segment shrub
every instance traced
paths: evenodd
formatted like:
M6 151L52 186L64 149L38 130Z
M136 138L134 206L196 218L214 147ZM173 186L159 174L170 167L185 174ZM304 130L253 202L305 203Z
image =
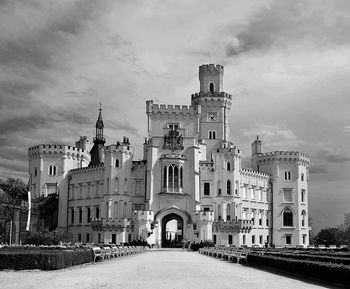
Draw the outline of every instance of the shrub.
M12 269L17 270L30 269L53 270L80 264L91 262L93 261L93 251L91 250L80 249L74 250L24 250L0 250L0 269Z
M314 277L323 280L338 283L346 284L350 284L350 266L335 264L313 261L298 260L272 256L249 254L247 260L247 264L254 266L264 266L278 269L284 271L298 274L309 277Z

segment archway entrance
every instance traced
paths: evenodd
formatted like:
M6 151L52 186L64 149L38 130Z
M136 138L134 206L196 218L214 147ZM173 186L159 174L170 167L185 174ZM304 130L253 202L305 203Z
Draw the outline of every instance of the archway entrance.
M161 241L162 247L181 247L181 243L183 238L183 226L184 222L182 217L174 213L172 213L163 217L162 222L162 228L161 233L162 231Z

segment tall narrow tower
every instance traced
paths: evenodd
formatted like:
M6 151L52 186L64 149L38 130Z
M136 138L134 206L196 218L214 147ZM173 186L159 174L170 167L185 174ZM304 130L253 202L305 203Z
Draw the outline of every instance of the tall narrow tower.
M201 105L202 111L200 123L200 139L206 140L206 142L210 147L214 148L219 141L227 141L229 136L228 119L228 115L232 102L232 96L222 91L223 89L223 81L224 67L221 65L207 64L199 67L200 92L192 95L192 105Z
M98 118L95 125L96 129L96 135L93 140L94 144L90 152L91 158L89 165L90 166L98 165L99 164L104 163L104 145L106 141L104 137L103 136L103 132L104 126L102 118L102 113L101 102L100 104L99 113Z

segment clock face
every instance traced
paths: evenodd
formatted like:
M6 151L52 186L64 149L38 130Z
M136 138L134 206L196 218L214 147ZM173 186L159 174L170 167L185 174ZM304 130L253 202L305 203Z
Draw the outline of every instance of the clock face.
M207 118L209 122L216 122L217 120L217 113L212 112L207 114Z

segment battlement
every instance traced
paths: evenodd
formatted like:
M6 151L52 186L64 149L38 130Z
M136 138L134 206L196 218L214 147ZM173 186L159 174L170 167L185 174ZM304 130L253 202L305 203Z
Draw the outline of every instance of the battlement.
M272 152L262 153L258 155L258 162L261 166L261 164L269 163L277 161L282 162L300 162L305 165L309 165L310 161L310 156L304 153L295 151L276 151Z
M204 65L199 66L199 73L208 73L215 72L222 73L224 69L225 68L221 65L208 64L204 64Z
M257 178L268 180L270 177L271 176L265 173L254 171L250 169L245 168L241 168L240 172L241 176Z
M103 163L96 165L87 167L72 169L69 171L69 175L72 176L80 174L93 173L99 171L103 171L105 168L104 164Z
M207 101L217 101L227 99L232 100L232 95L228 93L224 92L213 92L215 93L207 92L199 92L197 93L191 94L191 98L192 102L195 102L199 100L199 99Z
M90 156L87 150L86 149L82 149L72 146L57 144L42 144L28 148L28 155L30 160L32 159L39 158L39 157L44 155L49 156L54 156L56 155L58 157L63 155L67 155L78 158L82 157L83 158L89 156Z
M156 113L165 114L182 114L186 115L186 114L190 115L194 115L196 116L201 114L201 108L196 106L180 105L175 105L155 104L154 105L153 100L150 100L146 102L146 113L149 114L158 114Z

